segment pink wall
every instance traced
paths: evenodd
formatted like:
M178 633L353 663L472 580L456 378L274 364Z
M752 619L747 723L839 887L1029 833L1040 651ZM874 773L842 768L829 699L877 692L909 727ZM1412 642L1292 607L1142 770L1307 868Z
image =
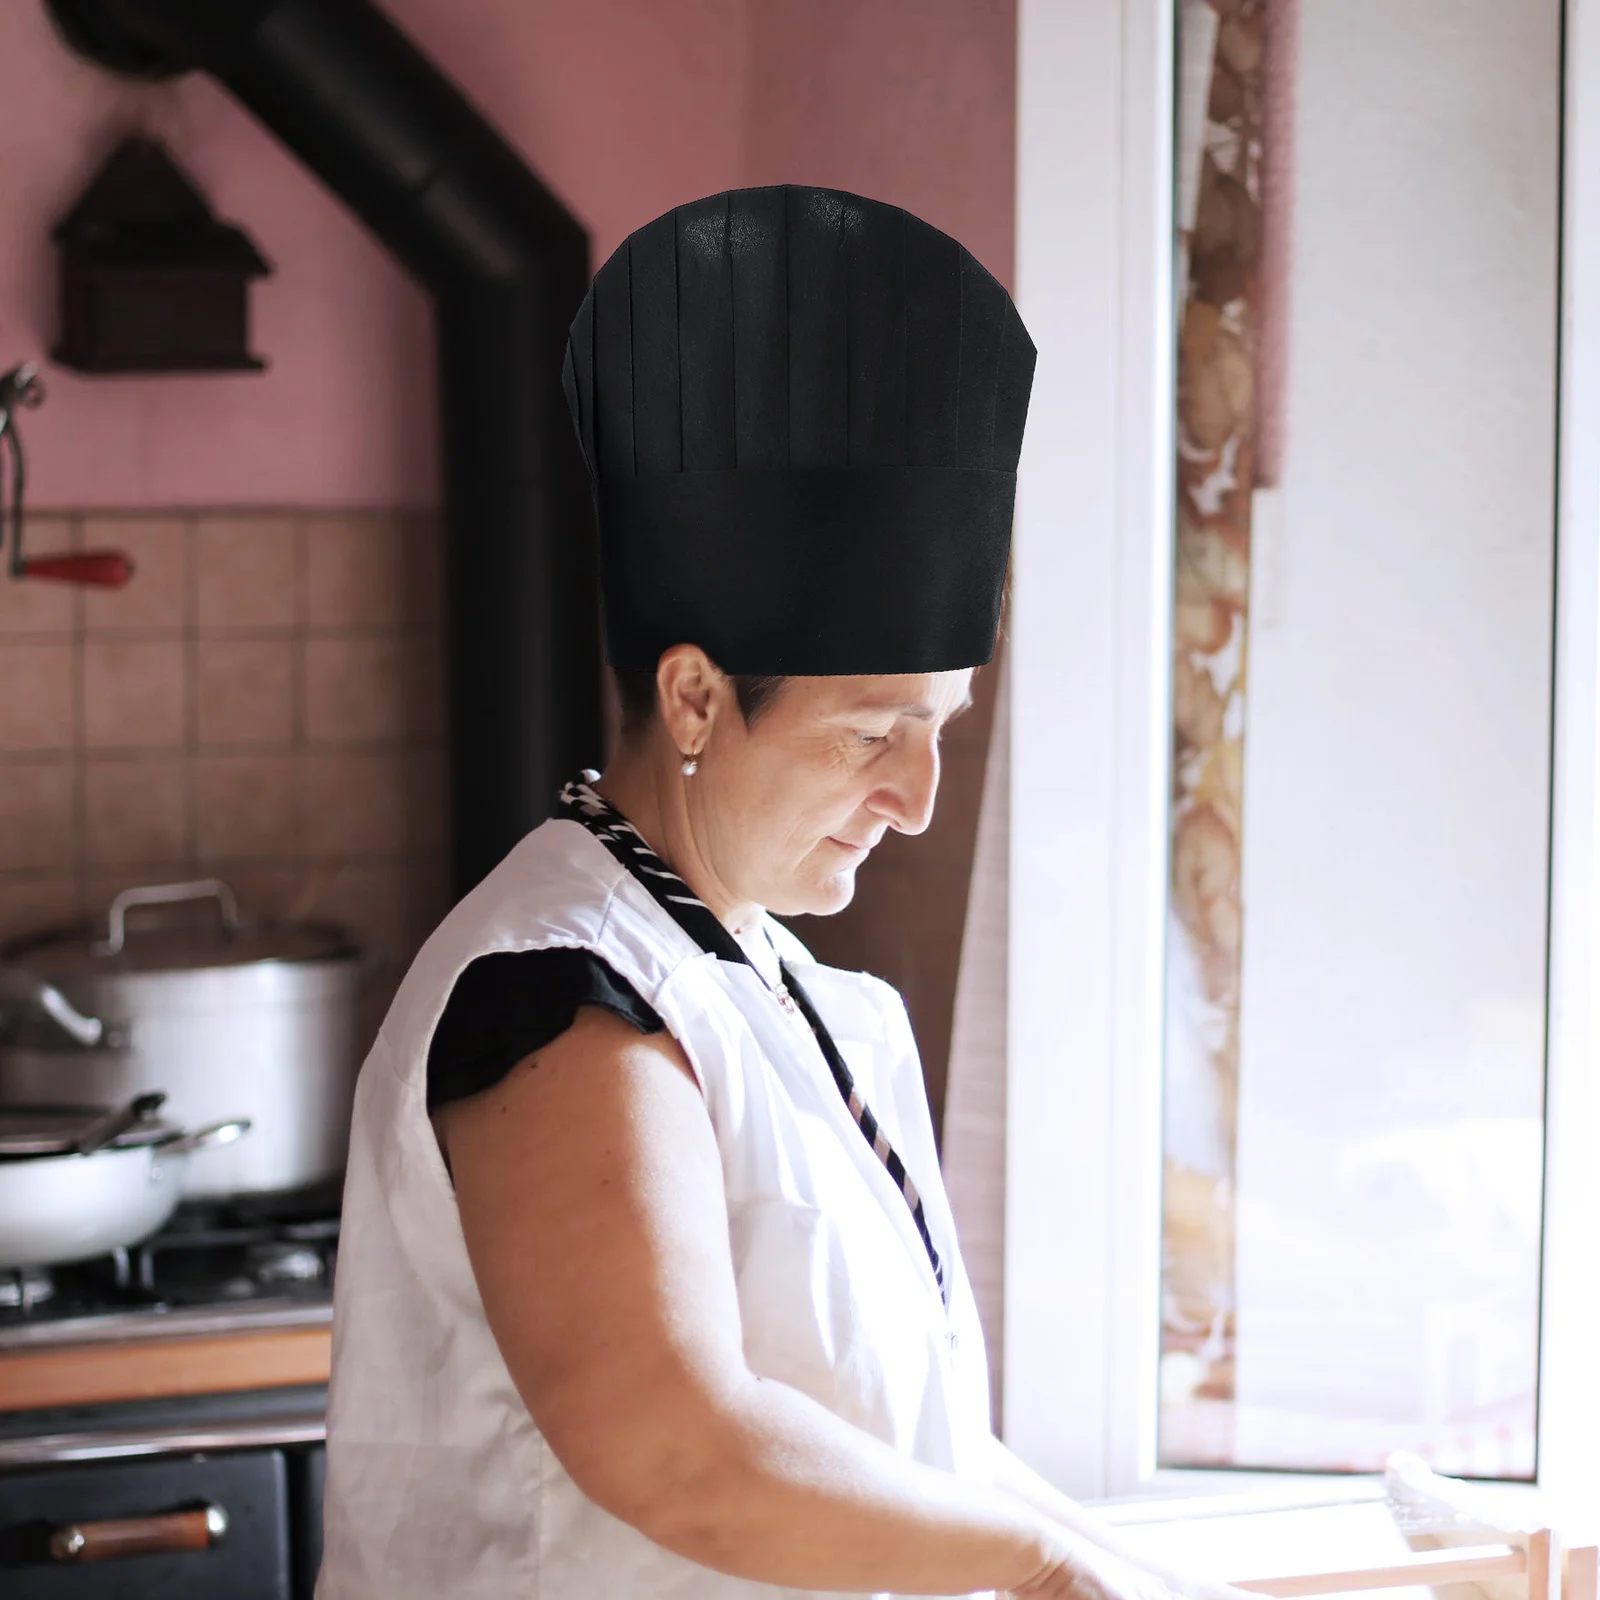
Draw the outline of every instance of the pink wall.
M900 205L955 236L1004 282L1010 284L1013 260L1015 0L752 0L742 183L801 182L845 188Z
M72 58L53 36L38 0L10 0L0 13L0 366L43 355L55 338L55 253L47 234L115 142L129 130L155 132L202 184L220 214L247 227L278 271L255 289L255 348L271 362L266 376L87 380L49 368L49 402L25 421L35 505L67 507L281 504L337 506L429 504L435 495L430 317L424 298L336 202L214 85L198 78L159 88L127 85ZM1014 10L1011 0L585 0L388 0L392 14L456 79L591 228L597 263L628 231L676 202L737 184L788 180L845 186L906 206L958 236L1003 278L1011 269Z

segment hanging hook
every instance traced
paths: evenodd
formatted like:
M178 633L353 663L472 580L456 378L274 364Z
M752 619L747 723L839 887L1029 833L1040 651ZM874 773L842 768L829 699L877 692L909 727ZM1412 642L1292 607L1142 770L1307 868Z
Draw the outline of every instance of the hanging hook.
M25 575L25 563L22 553L22 524L25 478L25 463L14 413L18 408L38 409L46 396L36 368L32 363L18 366L0 376L0 444L9 442L12 460L10 520L11 528L11 577L17 578Z
M36 577L107 587L123 587L134 573L132 563L122 551L102 550L29 558L23 552L25 461L15 413L21 408L36 409L44 402L45 390L34 363L24 363L0 375L0 447L9 444L12 462L9 516L11 545L8 571L13 579ZM4 542L7 509L0 494L0 543Z

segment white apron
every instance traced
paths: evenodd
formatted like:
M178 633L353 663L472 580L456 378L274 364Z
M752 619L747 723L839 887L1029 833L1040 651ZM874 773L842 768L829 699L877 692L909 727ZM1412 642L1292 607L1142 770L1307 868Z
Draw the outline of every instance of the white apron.
M986 1367L978 1318L940 1177L919 1060L902 1000L881 980L818 965L788 931L768 920L773 940L834 1036L856 1082L915 1183L951 1289L947 1313L905 1198L852 1119L807 1023L784 1010L753 969L707 955L582 823L558 818L536 829L449 915L423 948L401 986L358 1081L336 1282L324 1555L317 1600L514 1600L800 1600L811 1593L726 1577L664 1550L584 1497L545 1442L516 1391L486 1321L466 1252L450 1182L424 1105L427 1046L457 975L489 952L578 945L601 955L656 1010L686 1053L703 1091L721 1155L746 1359L753 1373L785 1382L912 1459L975 1476L989 1430Z

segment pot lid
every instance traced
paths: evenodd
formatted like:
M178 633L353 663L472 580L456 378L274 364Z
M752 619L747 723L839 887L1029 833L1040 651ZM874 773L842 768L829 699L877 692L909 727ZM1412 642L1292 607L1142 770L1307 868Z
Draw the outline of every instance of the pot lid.
M113 973L148 973L243 966L263 962L303 963L354 959L359 950L351 935L338 927L305 923L267 923L242 920L232 888L216 879L136 888L116 896L103 922L48 935L13 946L6 954L23 959L37 972L53 980Z
M0 1107L0 1159L54 1155L71 1152L80 1136L105 1114L102 1108L26 1107ZM110 1141L106 1148L126 1148L152 1144L178 1133L178 1126L167 1121L152 1118L140 1121Z

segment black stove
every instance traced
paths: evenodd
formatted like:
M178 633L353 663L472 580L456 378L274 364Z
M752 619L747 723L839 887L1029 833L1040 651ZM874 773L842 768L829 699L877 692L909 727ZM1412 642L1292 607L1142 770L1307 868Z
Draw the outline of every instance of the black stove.
M339 1229L337 1194L313 1193L283 1201L223 1203L185 1202L161 1231L143 1243L88 1261L38 1268L0 1268L0 1345L8 1334L89 1318L116 1317L119 1321L148 1312L155 1324L168 1312L237 1308L248 1317L251 1311L298 1305L309 1311L329 1305Z
M228 1204L184 1203L163 1230L140 1245L93 1260L40 1269L0 1270L0 1380L11 1357L24 1358L9 1392L0 1381L0 1593L24 1595L233 1596L237 1600L310 1600L320 1559L326 1392L322 1385L39 1406L27 1388L28 1355L93 1345L114 1361L118 1344L147 1348L149 1342L328 1327L332 1318L332 1281L339 1230L337 1189ZM60 1531L113 1526L129 1517L153 1530L199 1506L217 1513L227 1534L202 1550L176 1545L111 1566L61 1566L49 1541Z

